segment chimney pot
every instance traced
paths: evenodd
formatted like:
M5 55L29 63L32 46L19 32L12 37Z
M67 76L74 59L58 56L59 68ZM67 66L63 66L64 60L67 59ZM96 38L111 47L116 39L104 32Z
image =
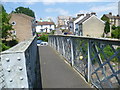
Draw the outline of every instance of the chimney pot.
M109 11L109 15L112 15L111 11L110 13Z
M77 17L84 16L84 14L77 14Z
M96 15L96 13L95 12L91 12L91 15Z

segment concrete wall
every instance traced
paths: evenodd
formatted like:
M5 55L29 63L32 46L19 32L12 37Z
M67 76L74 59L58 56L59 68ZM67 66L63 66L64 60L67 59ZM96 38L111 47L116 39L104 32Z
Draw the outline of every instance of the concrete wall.
M13 21L14 22L17 24L13 25L13 27L16 32L16 36L19 42L29 39L31 36L32 38L32 22L33 18L23 14L11 14L10 24L11 22L11 25Z
M3 79L4 78L2 82L1 84L0 82L0 88L4 87L5 86L7 88L35 88L40 87L40 78L39 80L40 76L39 72L40 70L38 65L39 59L39 54L37 44L37 38L33 37L34 38L30 38L30 39L23 42L21 42L15 46L3 52L2 52L0 64L0 68L4 69L3 70L3 72L0 71L0 76L1 74ZM1 77L0 80L2 80Z
M0 62L0 88L6 88L6 85L4 73L1 61Z
M97 37L101 37L104 31L104 23L95 16L93 16L87 20L83 23L83 36Z

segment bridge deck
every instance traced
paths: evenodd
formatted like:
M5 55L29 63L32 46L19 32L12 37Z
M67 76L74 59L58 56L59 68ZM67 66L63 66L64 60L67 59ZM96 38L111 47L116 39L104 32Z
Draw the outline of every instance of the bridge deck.
M42 88L91 88L80 76L79 74L75 72L75 70L70 67L70 66L66 64L62 58L50 47L48 46L41 46L39 49L40 55L41 71L42 84Z

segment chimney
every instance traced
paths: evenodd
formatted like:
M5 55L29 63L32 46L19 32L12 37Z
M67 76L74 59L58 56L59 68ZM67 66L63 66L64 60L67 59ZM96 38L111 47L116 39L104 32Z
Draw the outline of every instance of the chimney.
M97 15L96 14L95 12L91 12L91 16L93 15Z
M109 15L112 15L111 11L110 13L109 11Z
M84 14L77 14L77 17L84 16Z
M86 16L90 16L89 12L88 14L87 12Z
M119 17L119 15L116 16Z

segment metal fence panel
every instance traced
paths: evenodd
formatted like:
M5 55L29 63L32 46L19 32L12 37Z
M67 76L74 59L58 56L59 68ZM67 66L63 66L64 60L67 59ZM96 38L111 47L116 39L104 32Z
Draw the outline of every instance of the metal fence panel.
M49 38L49 45L57 50L60 54L61 55L71 64L72 64L73 68L77 69L84 77L87 81L91 83L97 87L102 89L107 88L119 88L120 84L120 40L113 39L99 38L81 37L77 36L73 36L55 35L50 35Z

